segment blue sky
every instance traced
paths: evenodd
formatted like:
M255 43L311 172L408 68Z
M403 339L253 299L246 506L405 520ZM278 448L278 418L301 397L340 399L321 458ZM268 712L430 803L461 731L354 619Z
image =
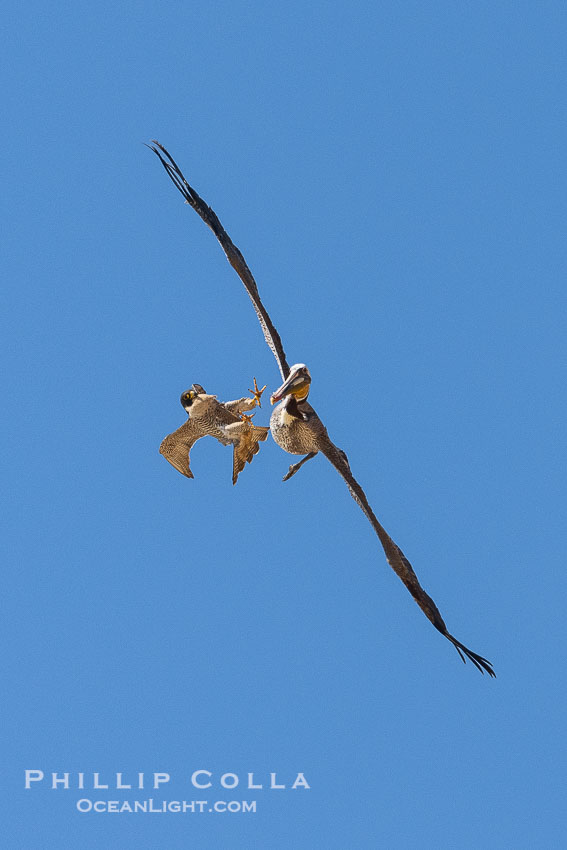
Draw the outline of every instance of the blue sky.
M5 291L1 334L4 364L4 472L3 755L5 831L10 848L368 848L557 846L564 834L564 412L565 165L565 8L561 3L289 3L277 9L256 0L214 3L103 3L31 4L6 12L3 176ZM153 137L165 144L244 253L291 361L308 363L313 378L311 401L348 459L378 517L405 552L457 638L492 661L499 678L482 677L432 628L389 567L368 523L329 464L319 457L282 485L290 459L270 439L232 488L230 450L205 439L192 450L193 482L177 474L157 453L160 440L185 420L178 395L195 381L224 400L245 395L254 375L274 391L280 378L245 292L210 232L183 202L144 143ZM189 780L200 768L213 774L206 800L257 800L257 813L147 814L79 813L77 799L205 799ZM25 769L115 778L167 771L171 782L156 791L102 791L23 786ZM246 790L248 772L266 786L273 771L287 790ZM223 773L235 773L241 784L229 793L218 784ZM302 771L311 789L288 787ZM268 424L268 404L254 421Z

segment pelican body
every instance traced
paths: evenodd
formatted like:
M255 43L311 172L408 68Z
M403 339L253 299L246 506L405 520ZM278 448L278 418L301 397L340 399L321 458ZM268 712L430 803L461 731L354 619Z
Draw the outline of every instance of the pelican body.
M272 404L281 400L272 413L270 421L270 428L273 438L280 447L291 454L303 454L319 451L321 437L327 434L325 427L307 400L311 378L305 364L297 364L291 368L289 379L271 397Z
M289 376L282 386L270 397L271 404L281 401L272 413L270 421L270 430L275 441L287 453L306 455L300 463L292 465L283 480L287 480L308 460L312 458L322 449L323 445L332 446L327 430L313 408L307 400L311 378L308 368L305 364L296 364L291 367Z
M201 385L193 384L192 388L181 395L180 401L188 415L187 421L178 429L164 438L160 447L160 453L180 472L189 479L194 477L190 467L189 453L191 448L197 440L204 436L212 436L223 445L233 445L233 485L247 462L250 463L259 449L259 441L266 440L269 428L252 425L245 411L251 411L259 402L259 397L256 392L252 398L247 397L223 403L219 402L216 396L207 394Z

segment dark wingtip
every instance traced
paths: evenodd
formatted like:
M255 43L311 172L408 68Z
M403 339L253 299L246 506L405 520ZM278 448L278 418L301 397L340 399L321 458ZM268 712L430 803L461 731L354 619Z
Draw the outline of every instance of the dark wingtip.
M466 663L466 658L468 658L475 667L483 674L487 672L490 677L496 678L496 674L491 663L483 657L471 651L451 635L446 632L446 636L455 647L464 663Z
M166 148L160 143L156 139L152 139L150 144L145 145L156 154L170 178L179 191L193 208L197 209L199 204L203 204L202 200L195 191L188 183L176 162Z

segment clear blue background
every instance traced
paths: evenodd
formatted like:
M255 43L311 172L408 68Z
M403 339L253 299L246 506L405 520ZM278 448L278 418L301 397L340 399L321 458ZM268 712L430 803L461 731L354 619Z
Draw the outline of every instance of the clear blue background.
M2 599L4 838L7 848L490 848L557 847L564 838L564 369L566 11L561 2L316 3L33 3L5 10L2 165L5 248L3 436L5 552ZM480 677L429 624L389 567L370 527L331 466L319 457L285 485L280 480L291 460L270 440L232 488L230 450L206 439L193 449L194 482L182 478L157 454L160 440L184 420L178 394L196 380L225 400L245 395L253 376L275 390L280 378L245 292L211 234L180 197L143 141L162 140L218 215L252 268L291 361L308 362L313 376L311 400L353 468L381 521L406 553L457 637L493 662L499 678ZM188 783L195 768L291 780L303 770L312 790L231 792L229 799L258 799L257 814L145 815L78 814L78 792L23 788L24 768L111 773L168 771L173 779L159 799L203 799ZM254 421L268 423L268 404ZM208 799L227 799L218 786Z

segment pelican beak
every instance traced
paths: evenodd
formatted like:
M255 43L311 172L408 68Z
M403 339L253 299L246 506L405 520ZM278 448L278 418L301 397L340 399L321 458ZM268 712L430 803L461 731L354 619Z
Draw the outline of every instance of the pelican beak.
M310 377L303 374L291 373L285 382L271 395L270 402L272 405L279 401L284 397L292 394L301 397L305 398L311 381Z

